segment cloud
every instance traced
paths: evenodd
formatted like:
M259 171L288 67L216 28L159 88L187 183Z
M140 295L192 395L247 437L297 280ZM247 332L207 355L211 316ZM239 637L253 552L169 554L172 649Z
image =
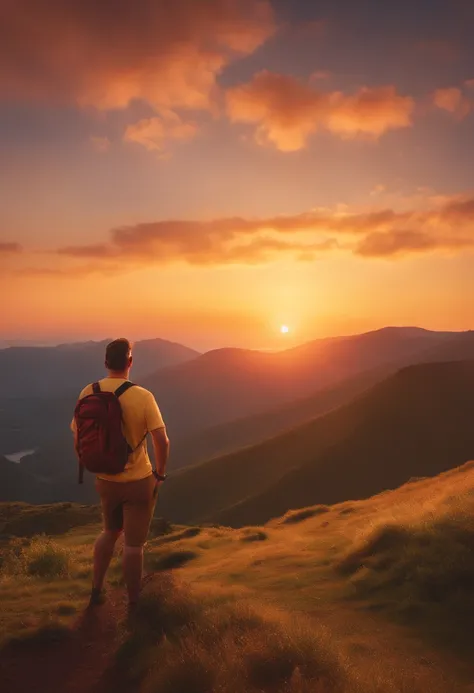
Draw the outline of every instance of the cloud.
M17 254L22 252L22 246L15 242L0 242L0 255L4 255Z
M370 192L371 197L372 196L376 196L381 194L387 191L387 189L386 185L382 184L377 184Z
M135 99L144 100L157 108L180 108L209 109L217 75L234 57L252 54L276 29L270 0L176 0L164 2L157 0L13 0L2 0L0 7L0 95L12 98L74 103L104 109L124 108Z
M432 200L429 208L399 211L389 208L372 209L367 211L342 211L327 209L316 209L302 214L255 219L235 217L201 221L168 220L121 227L111 230L109 243L84 246L72 246L58 249L60 255L75 259L88 259L109 266L135 267L173 262L183 262L196 265L266 262L276 257L292 254L298 260L313 258L328 252L351 252L360 256L386 258L425 252L456 252L462 249L474 248L474 198L466 197L444 198L439 204Z
M319 130L324 129L346 139L362 136L377 139L389 130L408 127L412 124L414 99L399 95L394 86L372 88L364 87L354 94L348 95L338 92L322 92L290 76L264 71L256 75L251 82L227 90L227 112L232 122L256 124L255 139L260 144L270 144L285 152L300 150L305 146L309 137Z
M413 253L434 250L443 250L454 251L463 248L474 247L474 238L459 238L437 237L426 232L420 231L409 231L411 230L399 231L396 230L383 233L373 233L369 234L356 246L355 253L362 256L369 257L393 257L399 255L405 255Z
M134 124L128 126L124 134L124 141L139 144L151 151L163 151L170 140L174 140L187 141L193 139L197 132L197 125L190 121L185 121L177 114L172 111L162 111L161 117L155 117L141 120Z
M436 107L452 114L457 118L461 120L469 114L474 104L466 97L464 95L461 89L457 87L450 87L452 88L437 89L433 95L433 101Z

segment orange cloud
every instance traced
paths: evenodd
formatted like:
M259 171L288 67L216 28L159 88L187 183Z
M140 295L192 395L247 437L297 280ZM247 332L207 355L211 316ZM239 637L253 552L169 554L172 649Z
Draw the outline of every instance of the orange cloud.
M471 111L473 104L469 99L465 97L461 89L452 86L451 88L439 89L434 92L433 99L435 106L452 114L459 119L465 118Z
M123 108L135 99L144 100L159 108L209 108L218 73L236 56L250 54L276 30L270 0L175 0L168 2L153 0L135 0L131 2L105 2L92 0L2 0L0 11L0 94L11 98L53 100L106 109Z
M454 252L464 248L474 248L474 198L447 198L438 204L433 202L431 208L399 212L389 208L358 212L344 212L320 209L297 215L272 217L259 219L225 218L206 221L169 220L116 228L111 231L110 242L87 246L72 246L59 249L58 254L77 259L89 259L103 262L106 267L129 267L176 262L184 262L195 265L265 262L278 255L291 253L298 259L311 259L324 252L344 251L367 257L390 257L437 250Z
M462 238L437 236L421 231L395 231L397 230L383 233L373 233L369 234L357 245L355 250L356 254L367 257L392 257L398 255L405 255L410 253L434 250L446 250L451 251L463 248L474 247L474 238Z
M347 96L341 92L322 92L290 76L263 71L256 75L251 82L228 90L227 95L227 112L232 122L253 124L257 126L255 137L259 144L272 144L280 150L288 152L302 149L310 136L321 129L326 129L343 138L352 138L362 136L376 139L389 130L408 127L412 124L414 101L411 97L400 96L394 86L372 88L364 87L355 94Z
M192 122L186 122L177 114L168 110L162 112L160 117L155 117L148 119L144 119L127 127L124 136L125 141L139 144L151 151L163 151L170 140L175 140L186 141L191 139L197 134L197 125Z
M3 254L7 255L8 254L16 254L22 252L22 247L20 244L13 242L0 242L0 255Z

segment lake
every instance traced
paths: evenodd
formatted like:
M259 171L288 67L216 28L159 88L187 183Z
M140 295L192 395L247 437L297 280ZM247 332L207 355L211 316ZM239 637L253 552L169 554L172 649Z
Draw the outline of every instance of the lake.
M23 458L36 452L36 450L32 449L30 450L26 450L4 455L5 458L12 462L19 463L20 463Z

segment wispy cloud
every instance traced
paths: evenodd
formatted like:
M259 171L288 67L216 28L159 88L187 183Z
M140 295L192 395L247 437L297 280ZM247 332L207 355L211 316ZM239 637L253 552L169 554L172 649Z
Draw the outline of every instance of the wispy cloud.
M130 142L144 146L148 150L161 152L165 150L170 141L188 141L194 138L198 129L196 123L182 118L173 111L167 110L161 112L159 117L155 117L147 119L143 119L136 123L128 126L124 134L124 141Z
M430 208L402 211L386 208L357 212L317 209L303 214L256 219L248 218L223 218L206 221L168 220L117 228L111 231L109 243L65 247L58 250L59 255L77 259L88 259L110 265L136 266L180 262L196 265L266 262L283 255L291 254L298 259L313 259L323 253L343 251L366 257L396 257L431 251L454 252L464 248L474 248L474 197L455 197L432 203Z
M465 96L465 95L461 89L457 87L450 87L436 90L433 95L433 101L436 107L450 113L459 120L463 119L470 113L474 106L474 101Z
M0 255L5 255L18 254L22 252L22 247L19 243L13 242L0 242Z
M303 148L311 135L321 129L327 130L338 136L346 139L360 137L376 139L390 130L408 127L412 124L414 101L411 97L399 95L394 86L372 88L364 87L354 94L345 94L341 92L323 92L290 76L264 71L256 75L251 82L236 87L227 91L227 112L232 122L255 124L255 139L260 144L270 144L282 151L295 151Z

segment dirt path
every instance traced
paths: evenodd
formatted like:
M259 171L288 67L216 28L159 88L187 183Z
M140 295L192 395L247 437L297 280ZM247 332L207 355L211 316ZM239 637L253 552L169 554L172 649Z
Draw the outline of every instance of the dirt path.
M107 603L99 607L85 610L74 625L70 635L53 642L9 645L0 652L0 691L7 693L95 693L105 693L110 690L119 693L117 686L111 687L112 683L108 671L112 656L116 649L125 619L125 599L123 591L111 592Z

